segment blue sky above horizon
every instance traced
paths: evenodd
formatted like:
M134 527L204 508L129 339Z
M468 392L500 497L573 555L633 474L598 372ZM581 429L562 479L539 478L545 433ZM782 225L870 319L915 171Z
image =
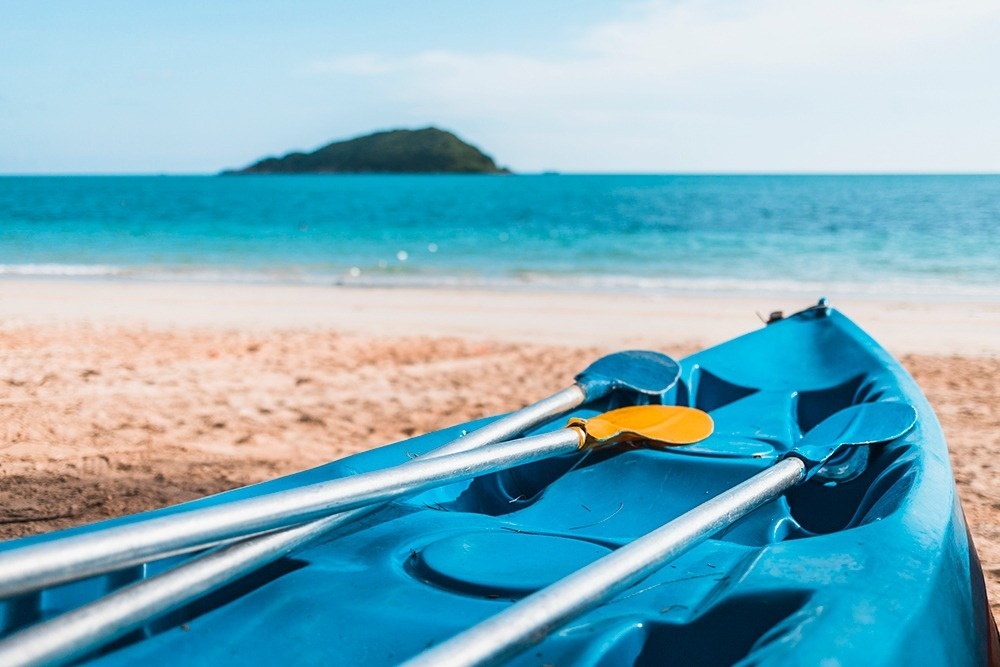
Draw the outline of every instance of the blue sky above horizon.
M292 1L281 5L259 1L206 3L175 0L20 3L0 0L0 173L210 173L290 150L310 150L331 141L383 129L434 125L451 130L518 172L556 171L594 173L757 173L1000 172L1000 4L992 0L676 0L669 2L439 0L433 3Z

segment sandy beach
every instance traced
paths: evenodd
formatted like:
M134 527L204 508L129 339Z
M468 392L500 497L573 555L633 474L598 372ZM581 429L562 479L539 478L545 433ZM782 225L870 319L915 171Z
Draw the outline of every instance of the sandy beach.
M562 387L594 357L616 349L647 347L679 356L762 326L759 315L811 305L800 295L654 296L603 294L232 285L0 280L0 475L0 537L8 538L61 528L179 502L321 464L335 458L454 423L518 407ZM995 408L1000 391L1000 302L941 301L924 303L830 296L835 304L900 358L924 390L946 430L960 496L983 562L995 615L1000 614L1000 420Z

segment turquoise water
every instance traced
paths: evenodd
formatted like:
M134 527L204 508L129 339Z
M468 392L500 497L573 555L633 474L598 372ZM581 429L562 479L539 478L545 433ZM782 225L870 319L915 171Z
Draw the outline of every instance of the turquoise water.
M500 177L464 176L0 177L0 276L108 279L316 283L323 284L465 286L664 291L829 291L865 294L992 297L1000 291L1000 176L536 176Z

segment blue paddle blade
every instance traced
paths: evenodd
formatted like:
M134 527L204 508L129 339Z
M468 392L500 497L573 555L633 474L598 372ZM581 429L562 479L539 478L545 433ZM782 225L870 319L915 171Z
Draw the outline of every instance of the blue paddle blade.
M853 455L844 448L884 444L905 435L916 424L917 412L911 405L900 403L874 402L854 405L839 411L824 420L804 435L791 453L806 462L809 476L822 473L823 478L845 481L857 476L867 462L867 456Z
M575 377L576 382L583 390L587 400L602 397L614 390L628 390L651 396L662 396L676 384L680 374L680 366L675 360L664 354L650 351L633 350L614 353L597 360Z

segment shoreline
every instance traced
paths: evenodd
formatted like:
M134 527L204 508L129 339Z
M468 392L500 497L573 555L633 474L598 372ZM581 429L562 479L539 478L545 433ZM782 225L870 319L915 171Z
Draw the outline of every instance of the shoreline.
M293 329L328 330L377 337L398 335L455 336L484 340L576 346L628 347L685 345L704 348L759 328L771 312L782 311L787 315L815 304L818 297L828 296L832 305L852 319L895 355L934 354L1000 357L1000 301L956 299L952 300L859 296L817 295L810 297L786 293L659 293L441 288L219 283L103 281L63 279L0 280L0 327L24 324L87 324L93 326L138 325L159 329L176 327L221 330L276 331Z
M774 297L813 300L817 294L831 294L850 300L885 300L884 294L890 293L894 302L965 302L1000 303L1000 294L994 286L957 282L905 279L899 278L874 282L783 280L640 277L629 275L555 275L526 271L513 276L497 277L462 275L380 274L353 267L338 273L302 273L251 269L244 270L174 272L169 270L146 272L107 265L20 265L0 264L0 281L35 283L57 282L149 285L166 284L208 288L221 286L244 287L318 288L372 290L412 290L530 294L534 293L682 297L691 296Z

